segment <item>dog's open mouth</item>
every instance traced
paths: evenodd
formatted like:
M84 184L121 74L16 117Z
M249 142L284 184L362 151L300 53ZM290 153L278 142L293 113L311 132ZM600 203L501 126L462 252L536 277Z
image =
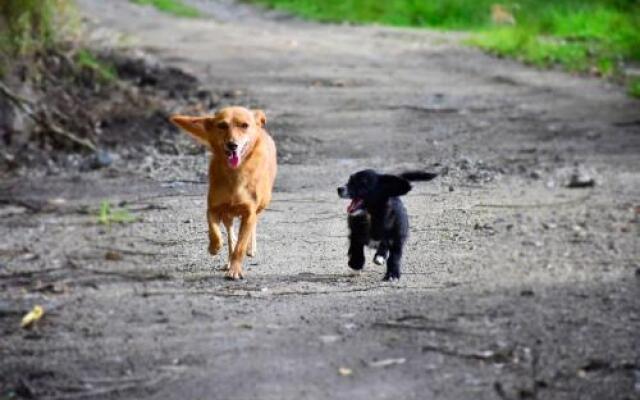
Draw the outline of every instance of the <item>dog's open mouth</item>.
M364 204L362 199L357 198L353 198L351 202L347 208L347 212L350 214L355 214L362 210Z
M238 167L240 163L240 155L238 151L228 151L226 152L228 164L231 168L235 168L234 169Z
M244 151L246 148L246 143L242 143L237 149L233 150L225 150L225 154L227 157L227 161L230 168L235 169L239 166L244 155Z

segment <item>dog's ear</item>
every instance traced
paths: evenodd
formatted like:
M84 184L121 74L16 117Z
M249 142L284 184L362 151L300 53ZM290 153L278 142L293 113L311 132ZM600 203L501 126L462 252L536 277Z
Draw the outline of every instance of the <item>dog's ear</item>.
M212 117L193 117L181 115L175 115L170 118L171 122L182 129L199 142L207 147L211 147L208 131L212 129L214 121Z
M392 175L381 175L379 178L379 184L383 193L389 197L394 197L401 196L409 192L412 188L410 184L406 179L402 178Z
M254 117L256 122L260 127L264 127L266 124L266 116L263 110L257 109L253 111Z

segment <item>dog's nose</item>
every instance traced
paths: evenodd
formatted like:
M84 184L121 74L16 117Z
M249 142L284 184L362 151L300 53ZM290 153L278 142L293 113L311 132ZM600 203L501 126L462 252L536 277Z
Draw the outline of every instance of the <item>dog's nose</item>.
M337 190L339 196L342 197L344 196L345 188L343 187L338 187Z
M228 142L226 145L227 149L231 151L236 151L238 147L238 145L236 143L232 142Z

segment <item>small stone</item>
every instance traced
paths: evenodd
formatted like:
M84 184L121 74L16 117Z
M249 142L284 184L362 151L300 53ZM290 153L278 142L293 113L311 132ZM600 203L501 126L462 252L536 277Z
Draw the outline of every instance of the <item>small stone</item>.
M324 335L319 337L320 341L325 344L331 344L336 342L340 340L341 337L337 335Z
M223 97L228 98L236 98L240 97L244 95L244 92L241 90L238 89L234 90L228 90L223 93Z
M575 225L572 227L572 231L573 231L575 236L579 238L585 238L587 235L587 233L584 228L579 225Z
M594 178L583 172L576 172L571 175L569 182L567 185L568 188L589 188L595 186L595 182Z
M600 138L601 134L595 131L588 131L586 134L587 139L591 140L595 140Z
M454 190L454 189L453 185L449 185L448 190L450 191L448 192L453 192Z
M80 166L81 171L95 170L103 168L110 166L113 162L113 156L108 152L103 150L99 150L84 159Z
M98 169L107 167L111 165L113 161L112 155L108 152L103 150L99 150L92 159L90 163L90 168L94 169Z
M54 198L48 199L47 203L53 206L61 206L66 204L66 200L64 198L58 197L56 198Z
M373 361L369 363L369 366L375 368L383 368L391 366L404 364L407 360L404 358L391 358L393 359L388 359Z
M105 260L112 261L120 261L124 258L123 257L121 253L116 251L110 250L111 251L107 251L105 255Z

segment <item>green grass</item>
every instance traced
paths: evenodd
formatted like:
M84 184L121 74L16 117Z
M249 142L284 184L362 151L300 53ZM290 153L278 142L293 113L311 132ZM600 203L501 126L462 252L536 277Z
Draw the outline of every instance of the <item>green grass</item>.
M37 50L49 44L55 36L55 30L53 24L53 14L60 7L56 0L0 0L0 53L4 58Z
M635 78L630 81L629 86L629 94L634 97L640 98L640 78Z
M55 47L75 29L79 19L75 13L72 1L66 0L0 0L0 78L11 72L14 65L19 64L34 66L35 63L30 63L27 59Z
M481 26L487 23L487 14L493 1L485 0L389 0L385 1L373 0L326 0L322 1L310 0L253 0L253 2L300 15L306 18L334 22L347 21L357 23L367 23L372 22L400 26L425 26L455 29L464 29Z
M101 80L108 82L112 82L117 80L117 72L113 66L101 61L90 51L82 48L75 56L76 65L82 68L86 68L94 71Z
M196 9L192 7L187 5L180 0L130 0L137 4L145 5L149 5L153 6L159 10L176 16L190 18L194 18L200 16L200 12Z
M397 26L407 26L462 30L474 32L467 43L498 55L512 57L540 67L559 65L570 71L596 73L603 76L619 76L623 62L640 62L640 0L634 0L465 0L389 0L384 2L376 0L250 0L256 3L293 13L311 19L336 22L343 21L358 23L378 23ZM515 17L516 24L512 26L498 26L493 23L491 17L491 6L496 3L501 4Z
M131 215L129 211L125 209L121 208L113 209L108 201L105 200L101 202L100 208L98 214L98 224L109 225L113 223L127 223L134 222L138 219L135 216Z

